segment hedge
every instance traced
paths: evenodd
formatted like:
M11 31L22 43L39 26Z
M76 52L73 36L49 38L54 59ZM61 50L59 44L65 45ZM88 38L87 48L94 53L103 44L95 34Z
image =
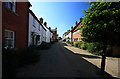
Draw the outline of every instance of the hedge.
M73 42L67 41L67 43L71 44L71 45L79 48L84 50L88 50L87 51L96 55L102 55L103 49L102 51L102 47L103 45L97 42L95 43L88 43L84 41L77 41Z

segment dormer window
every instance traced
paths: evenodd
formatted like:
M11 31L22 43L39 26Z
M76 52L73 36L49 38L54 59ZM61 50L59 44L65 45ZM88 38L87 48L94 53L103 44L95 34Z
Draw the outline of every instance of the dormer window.
M16 11L15 8L16 10L16 5L15 0L10 0L6 1L6 8L10 8L8 9L14 12Z

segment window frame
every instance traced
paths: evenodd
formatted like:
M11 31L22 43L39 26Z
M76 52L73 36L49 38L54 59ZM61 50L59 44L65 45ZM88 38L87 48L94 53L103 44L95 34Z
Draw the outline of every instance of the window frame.
M33 27L35 27L36 29L35 22L35 18L33 16Z
M16 10L16 0L6 0L5 6L7 6L5 7L9 9L9 10L14 12L15 14Z
M9 48L14 48L15 46L15 32L11 30L5 29L4 34L7 32L8 32L8 36L7 37L9 38L6 38L6 35L4 38L5 40L5 44L7 41L7 43L4 47L4 48L8 48L9 47L8 42L10 40L12 40L12 46ZM12 33L12 39L10 34L10 33Z

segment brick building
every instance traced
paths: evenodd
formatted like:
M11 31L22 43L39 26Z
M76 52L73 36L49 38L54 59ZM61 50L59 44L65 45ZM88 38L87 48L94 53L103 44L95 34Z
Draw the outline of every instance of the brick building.
M29 16L28 18L29 12L28 14L29 7L32 5L28 2L3 2L2 5L2 44L4 48L14 48L18 51L19 51L27 47L28 47L28 28L29 22L28 24Z
M52 32L52 36L54 41L56 41L58 36L57 32L57 28L51 30Z
M82 21L81 22L82 18L81 17L78 24L76 20L76 22L74 27L71 27L71 32L72 32L71 36L71 40L74 41L82 41L81 31L83 31L78 29L84 25L80 24Z

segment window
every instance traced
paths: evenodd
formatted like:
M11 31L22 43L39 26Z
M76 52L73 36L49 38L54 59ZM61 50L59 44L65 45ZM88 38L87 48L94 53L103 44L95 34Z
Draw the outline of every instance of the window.
M76 41L78 41L78 38L76 38Z
M9 30L5 30L5 46L6 50L8 48L14 48L14 32Z
M74 38L74 41L78 41L78 38Z
M6 1L6 7L10 9L11 11L15 12L15 6L16 8L15 1L16 0L10 0Z
M38 29L40 32L40 26L39 24Z
M79 38L79 42L81 39L82 38Z
M35 19L33 17L33 25L35 28Z

